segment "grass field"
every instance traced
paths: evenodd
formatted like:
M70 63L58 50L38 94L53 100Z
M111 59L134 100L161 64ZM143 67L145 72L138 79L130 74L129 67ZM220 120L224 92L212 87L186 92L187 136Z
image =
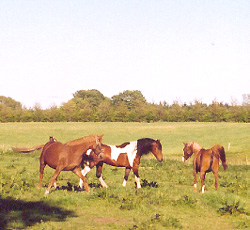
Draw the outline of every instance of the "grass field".
M250 124L228 123L88 123L2 123L0 127L0 229L246 229L250 227L249 222L249 188ZM144 137L160 139L163 146L164 161L160 163L150 154L142 159L139 171L142 182L142 189L135 189L134 178L133 174L130 175L126 188L121 187L125 169L104 165L103 176L109 188L105 189L100 188L93 169L86 178L91 187L91 193L87 194L83 191L76 191L75 187L78 183L78 178L70 172L61 172L58 182L59 188L56 192L53 188L48 196L43 195L54 171L47 166L41 191L36 188L39 178L39 163L40 151L29 153L14 153L10 147L27 147L42 144L48 141L49 136L53 136L62 142L72 140L91 134L104 134L104 144L119 144ZM193 191L192 159L185 164L180 161L183 153L183 142L192 141L196 141L206 148L218 143L225 147L227 160L229 166L226 172L220 166L219 191L215 192L213 174L209 173L206 177L206 189L205 194L201 195Z

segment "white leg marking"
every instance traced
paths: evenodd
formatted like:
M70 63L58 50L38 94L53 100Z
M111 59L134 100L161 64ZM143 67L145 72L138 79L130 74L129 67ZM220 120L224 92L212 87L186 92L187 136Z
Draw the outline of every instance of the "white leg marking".
M85 166L83 170L80 172L84 175L82 176L86 176L87 173L91 170L89 166ZM83 182L81 178L79 182L79 186L82 190L83 186Z
M125 178L122 185L124 187L126 187L127 180L126 182Z
M99 180L103 188L108 188L107 184L105 183L102 177L103 176L99 177Z
M184 156L183 158L182 156L182 162L186 161L185 160Z
M87 173L91 170L89 166L85 166L83 170L80 172L84 175L82 176L86 176Z
M196 189L197 188L197 184L194 184L194 188Z
M135 180L137 184L137 188L141 188L140 179L139 177L135 176Z
M202 189L202 193L204 193L205 189L205 185L203 185Z
M57 187L57 183L55 181L54 183L54 187L56 190Z
M45 195L49 194L49 191L47 189L45 192Z

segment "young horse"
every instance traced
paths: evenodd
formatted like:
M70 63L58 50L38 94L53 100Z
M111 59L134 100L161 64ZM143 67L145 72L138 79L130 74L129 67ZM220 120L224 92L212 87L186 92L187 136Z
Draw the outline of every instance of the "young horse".
M82 163L85 152L90 148L96 155L102 152L101 148L102 136L96 135L91 135L77 140L68 142L64 144L57 142L51 137L49 142L44 145L40 158L40 178L38 186L39 190L41 187L41 181L42 183L44 169L47 164L52 168L56 170L46 191L45 194L48 194L53 184L56 189L56 182L57 178L61 171L71 171L77 175L83 181L85 189L88 193L90 191L85 176L82 175L80 168L81 163Z
M125 188L128 178L129 174L132 168L134 173L137 186L137 188L141 188L139 175L138 170L140 162L140 158L151 151L160 163L163 159L162 150L162 146L159 140L155 140L148 138L143 138L145 139L140 139L136 141L127 142L119 146L110 145L106 145L102 144L103 153L99 155L100 159L92 154L91 151L88 151L89 158L85 158L87 164L82 171L82 173L84 176L96 165L96 175L100 182L102 186L106 188L108 187L102 178L102 168L104 163L114 166L121 167L125 167L125 174L123 184ZM82 180L79 181L79 187L82 188Z
M196 192L197 186L197 173L200 172L201 184L201 186L200 193L204 193L205 186L204 182L206 173L211 171L214 173L215 179L215 187L217 191L218 189L218 176L219 164L219 160L220 158L225 171L227 168L225 152L223 146L219 145L215 145L210 149L204 150L198 143L192 142L188 142L190 143L183 143L184 145L184 150L183 148L184 154L183 158L184 163L194 152L193 166L194 180L194 188Z

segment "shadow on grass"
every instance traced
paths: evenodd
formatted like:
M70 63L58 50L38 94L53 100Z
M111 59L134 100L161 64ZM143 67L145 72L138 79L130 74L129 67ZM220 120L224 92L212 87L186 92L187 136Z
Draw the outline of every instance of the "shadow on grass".
M67 217L74 217L75 215L73 211L66 210L55 206L49 205L43 202L28 202L20 200L16 200L12 198L4 198L4 199L0 197L0 229L7 230L5 229L10 229L11 226L15 226L16 229L23 229L35 225L35 224L50 221L65 221Z

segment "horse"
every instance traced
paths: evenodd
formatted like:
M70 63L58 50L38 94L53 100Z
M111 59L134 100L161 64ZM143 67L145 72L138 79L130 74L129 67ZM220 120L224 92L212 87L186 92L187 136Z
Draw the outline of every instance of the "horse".
M200 193L204 193L205 187L205 186L204 182L206 173L211 171L214 173L215 181L215 189L218 190L218 180L219 162L219 158L222 162L222 164L225 171L227 168L225 151L223 146L217 144L213 146L213 147L209 149L205 149L201 147L198 143L194 142L190 142L188 143L183 143L184 145L184 155L181 159L185 162L194 153L193 163L194 185L194 189L196 192L197 188L197 173L200 172L201 184L201 186Z
M138 171L139 166L141 157L146 154L150 153L151 151L159 162L163 161L162 146L159 140L154 140L150 138L143 138L136 141L126 142L119 146L102 144L101 147L103 151L98 157L89 150L84 157L87 164L83 169L81 173L85 176L95 165L96 167L96 175L100 182L103 188L107 188L108 187L104 181L102 177L102 171L103 163L118 167L125 167L125 174L122 186L126 186L130 171L132 169L135 176L135 180L136 182L137 188L141 188L140 179ZM82 188L83 181L80 178L79 187Z
M50 139L44 146L40 158L40 178L38 186L38 190L41 188L41 184L43 177L44 169L47 164L52 168L55 169L55 173L53 175L49 185L45 193L48 194L53 184L56 189L56 184L57 178L61 171L71 171L74 173L83 181L85 189L89 194L90 190L86 180L85 176L82 175L80 167L82 163L85 152L90 148L94 153L98 155L102 152L101 145L103 135L91 135L79 139L62 144L61 142L57 142L52 136Z

